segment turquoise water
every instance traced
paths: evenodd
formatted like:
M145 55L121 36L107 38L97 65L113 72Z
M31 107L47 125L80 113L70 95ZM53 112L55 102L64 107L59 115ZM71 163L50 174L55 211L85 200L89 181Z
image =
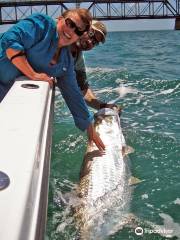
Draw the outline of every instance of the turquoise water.
M117 32L109 33L106 43L89 52L85 53L88 76L89 81L93 90L94 90L98 97L106 101L117 100L116 104L121 104L124 108L122 115L122 125L127 144L134 148L135 152L129 156L131 164L131 173L143 181L133 188L130 211L137 219L138 225L145 229L149 227L148 222L152 224L161 225L163 229L174 230L172 239L180 239L180 32L176 31L146 31L141 32ZM78 181L78 175L86 145L86 134L81 132L75 128L70 114L61 96L57 93L56 97L51 170L48 215L47 238L51 240L61 239L68 240L75 239L76 232L73 224L72 213L67 211L65 207L58 203L58 197L60 192L65 193L71 190ZM137 236L134 232L135 227L129 226L121 230L106 238L119 240L134 239L169 239L161 234L145 232L143 236ZM67 227L64 229L62 224Z

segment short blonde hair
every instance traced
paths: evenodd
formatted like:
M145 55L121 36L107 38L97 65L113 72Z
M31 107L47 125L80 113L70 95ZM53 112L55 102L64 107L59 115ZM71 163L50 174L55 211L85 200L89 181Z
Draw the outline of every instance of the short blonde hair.
M71 9L65 11L65 13L64 11L62 15L65 19L66 18L70 15L73 14L79 14L77 15L81 18L82 22L86 25L84 26L90 26L92 21L92 16L91 14L87 9L83 8L79 8L75 9Z

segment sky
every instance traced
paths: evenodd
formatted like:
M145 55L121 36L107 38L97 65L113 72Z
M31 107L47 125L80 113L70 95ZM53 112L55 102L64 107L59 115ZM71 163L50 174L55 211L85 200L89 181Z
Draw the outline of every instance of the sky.
M156 19L152 20L130 20L114 21L116 20L110 21L104 21L105 25L106 24L108 31L132 31L149 30L167 30L165 29L171 30L169 29L173 30L174 28L174 20L170 19L163 19L165 20L159 19Z
M133 31L152 30L173 30L174 28L174 20L172 19L163 19L165 20L159 19L155 19L153 20L121 20L123 21L118 20L108 21L104 21L105 25L106 24L108 32L109 31ZM9 26L10 25L0 25L0 32L4 32Z

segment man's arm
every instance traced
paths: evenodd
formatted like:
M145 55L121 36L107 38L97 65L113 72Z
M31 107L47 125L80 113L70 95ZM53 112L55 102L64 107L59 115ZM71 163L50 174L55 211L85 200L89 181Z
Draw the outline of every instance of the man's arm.
M95 109L100 109L102 105L100 104L105 104L105 103L97 99L97 98L93 92L90 88L87 79L86 70L84 57L82 51L78 52L77 51L77 55L75 59L75 68L76 78L79 88L80 88L85 100L88 105L89 106Z
M121 108L115 104L109 104L102 101L97 98L89 86L87 79L86 72L85 63L84 58L82 52L79 52L75 60L75 68L76 78L79 88L80 88L85 100L88 105L89 106L97 110L104 107L113 108L117 108L118 111L121 112Z
M85 100L88 105L89 106L93 108L98 110L99 109L100 109L103 104L107 104L106 103L101 101L98 99L97 98L91 89L88 87L87 89L83 90L82 91Z
M102 108L116 108L119 113L121 113L122 108L119 106L115 104L109 104L98 99L97 98L91 89L88 87L87 89L82 91L85 100L88 105L89 106L93 108L98 110Z

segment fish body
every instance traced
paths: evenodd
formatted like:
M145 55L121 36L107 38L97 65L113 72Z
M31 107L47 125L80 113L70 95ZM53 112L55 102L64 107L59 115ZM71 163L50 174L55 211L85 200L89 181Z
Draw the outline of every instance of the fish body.
M100 136L106 147L106 151L103 155L94 144L88 146L86 151L81 169L79 186L77 192L80 199L80 204L75 209L75 217L79 232L79 238L83 240L100 239L104 239L106 236L111 234L122 226L123 226L126 221L125 215L127 214L128 210L131 192L128 183L128 181L130 174L127 161L124 152L126 145L122 131L120 121L118 114L115 110L105 108L98 111L95 118L95 125L96 131Z

